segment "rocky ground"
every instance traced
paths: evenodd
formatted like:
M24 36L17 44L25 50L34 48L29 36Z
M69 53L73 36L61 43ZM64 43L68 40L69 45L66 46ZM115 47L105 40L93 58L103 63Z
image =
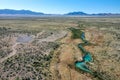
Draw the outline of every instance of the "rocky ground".
M31 19L23 20L25 19L18 20L20 19L10 20L0 20L0 80L119 80L120 78L120 25L120 18L45 18L45 21L39 20L35 18ZM80 39L73 39L72 37L73 33L67 28L71 28L69 27L77 28L75 29L80 29L85 32L86 39L92 43L92 45L86 46L85 47L86 50L90 52L92 56L94 61L93 62L88 64L90 69L94 71L98 76L94 76L80 70L75 67L74 62L77 61L81 61L82 59L82 52L78 49L77 45L83 41ZM29 36L33 38L29 40L28 39L30 38L26 38L24 37Z
M11 51L6 54L5 53L3 57L1 53L0 64L0 80L44 80L48 79L47 80L51 79L51 74L49 70L49 68L50 62L53 54L54 53L50 52L57 48L58 45L59 44L54 41L58 39L59 39L65 36L66 34L66 32L64 31L52 31L52 33L47 31L44 31L42 34L38 33L37 36L33 36L33 40L25 43L23 38L23 43L17 41L17 37L18 38L23 35L15 33L13 33L18 35L14 36L8 36L9 40L5 39L3 44L5 45L5 41L7 45L8 44L11 44L7 46L9 47L10 45L10 49ZM2 43L1 45L1 49L3 49ZM4 38L0 40L2 41ZM2 51L6 51L5 49ZM21 38L20 40L22 40ZM59 34L60 33L62 34Z

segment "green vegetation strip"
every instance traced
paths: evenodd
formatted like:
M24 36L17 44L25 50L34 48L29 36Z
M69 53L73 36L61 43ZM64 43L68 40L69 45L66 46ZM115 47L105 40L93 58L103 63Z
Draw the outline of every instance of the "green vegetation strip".
M80 43L79 42L78 47L82 52L84 56L83 55L83 60L81 61L77 61L75 62L75 66L81 70L87 72L91 74L93 74L93 72L87 67L87 63L94 61L92 60L92 56L91 56L90 52L86 51L83 46L87 45L89 42L85 39L85 35L84 32L83 32L79 29L70 28L70 30L71 30L73 34L72 38L77 39L78 38L83 39L81 40L85 43Z
M82 29L69 28L72 32L73 35L72 36L73 39L79 39L80 38L83 42L84 43L79 43L78 46L79 49L81 50L83 54L82 61L77 61L74 63L76 68L78 68L78 69L91 74L95 77L97 77L101 80L109 80L107 79L101 75L97 72L90 69L89 68L87 64L88 63L93 62L93 59L91 53L87 51L86 50L84 47L84 46L93 45L95 45L86 40L85 35L86 34L82 31L80 30Z

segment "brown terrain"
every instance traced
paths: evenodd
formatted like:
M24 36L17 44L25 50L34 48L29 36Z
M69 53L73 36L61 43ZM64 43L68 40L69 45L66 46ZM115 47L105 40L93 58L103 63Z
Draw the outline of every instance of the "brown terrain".
M115 48L112 46L108 46L114 42L113 36L112 38L109 33L104 33L106 32L98 30L95 28L89 28L84 30L86 34L85 33L87 40L88 40L92 43L96 44L95 45L87 46L85 46L85 49L90 52L91 52L94 59L94 61L91 66L92 66L93 70L98 71L103 79L104 80L119 80L120 78L120 67L119 62L112 58L111 53L114 52ZM54 58L52 60L51 65L51 69L50 67L52 74L53 72L53 78L56 80L97 80L97 78L95 78L91 75L86 73L79 72L74 66L74 62L82 59L82 55L81 51L77 48L77 44L82 42L80 41L82 40L75 39L71 39L72 34L70 33L68 33L66 37L60 40L60 41L62 44L54 53ZM108 43L109 41L109 44L104 44L107 43ZM115 66L116 64L116 68Z
M9 18L0 17L0 80L119 80L120 78L120 25L120 18L90 18L84 17L86 18L78 17L52 17L26 18ZM72 37L73 33L67 28L71 28L69 27L77 28L75 29L80 29L85 32L86 39L92 43L92 45L86 46L85 47L86 50L90 52L92 56L94 61L91 63L89 63L89 68L94 71L102 78L100 79L90 74L82 71L76 68L74 64L75 61L81 61L82 59L82 53L77 46L78 44L82 42L82 40L80 39L73 39Z

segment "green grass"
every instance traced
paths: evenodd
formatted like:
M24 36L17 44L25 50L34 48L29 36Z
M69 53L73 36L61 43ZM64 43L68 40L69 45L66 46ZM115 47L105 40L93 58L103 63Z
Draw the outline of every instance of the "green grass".
M69 28L71 30L72 34L72 38L75 39L79 39L81 34L82 34L82 33L81 29Z

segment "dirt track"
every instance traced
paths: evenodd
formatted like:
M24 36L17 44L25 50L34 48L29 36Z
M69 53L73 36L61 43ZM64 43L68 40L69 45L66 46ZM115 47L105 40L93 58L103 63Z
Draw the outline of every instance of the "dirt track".
M4 58L1 59L0 62L1 63L11 57L15 55L17 51L16 48L16 47L19 43L16 42L12 47L12 51L9 55Z

